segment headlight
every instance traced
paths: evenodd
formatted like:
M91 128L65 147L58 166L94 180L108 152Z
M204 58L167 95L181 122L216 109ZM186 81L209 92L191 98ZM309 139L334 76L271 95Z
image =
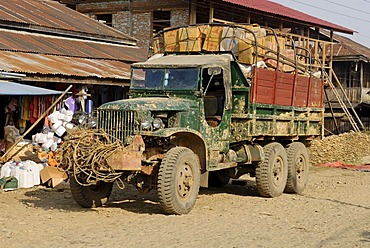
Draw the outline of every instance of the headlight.
M92 127L96 127L97 124L96 119L95 117L91 117L90 124Z
M146 119L141 122L141 126L142 130L150 130L152 126L152 124L153 118L151 117L147 117Z
M154 129L159 129L163 127L163 122L160 118L156 118L154 119L152 124L153 124Z
M85 122L86 118L86 116L84 115L80 115L78 118L78 120L79 124L83 124Z

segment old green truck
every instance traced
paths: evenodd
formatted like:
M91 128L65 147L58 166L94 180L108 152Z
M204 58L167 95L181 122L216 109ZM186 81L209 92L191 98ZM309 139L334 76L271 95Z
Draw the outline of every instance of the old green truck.
M161 207L167 214L186 214L194 207L200 187L224 186L232 179L236 179L245 174L256 178L256 186L261 196L268 197L276 197L285 192L302 194L307 182L310 162L307 148L313 139L322 137L324 124L323 87L323 79L312 75L314 73L299 73L297 67L298 54L292 61L286 57L294 71L286 72L277 65L273 68L258 62L262 55L257 55L259 49L257 40L253 45L255 62L249 65L240 63L241 52L237 57L232 51L193 51L163 51L144 62L133 64L129 99L120 100L103 104L96 111L96 121L97 125L95 130L78 130L66 138L62 164L69 174L71 189L74 199L83 207L96 207L106 203L115 181L122 189L125 183L131 183L143 193L153 190L157 191ZM68 142L78 137L94 145L102 134L96 132L102 132L108 136L99 149L88 151L89 145L83 145L88 150L82 155L81 146L68 147ZM275 53L275 63L282 63L279 53ZM90 162L92 158L104 157L99 163ZM119 144L108 151L103 150L112 143ZM89 157L90 160L79 161L82 156ZM259 38L252 34L254 41Z

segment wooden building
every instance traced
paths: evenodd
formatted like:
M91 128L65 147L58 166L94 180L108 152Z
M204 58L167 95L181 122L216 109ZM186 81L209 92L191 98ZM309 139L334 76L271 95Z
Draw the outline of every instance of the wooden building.
M370 48L369 48L357 43L350 39L339 35L334 35L334 39L336 42L333 47L333 69L339 80L344 92L339 91L340 97L343 101L348 97L349 102L346 103L347 108L353 107L356 112L362 121L366 129L370 130ZM351 129L350 124L344 115L337 98L330 89L326 90L328 98L326 106L328 107L326 122L326 128L331 132L338 133L347 131ZM332 110L335 120L330 112L330 106ZM352 106L349 105L350 102Z
M82 88L87 89L94 101L94 107L110 100L122 99L126 94L130 80L130 67L131 63L142 61L147 58L147 51L136 46L136 39L117 30L98 22L55 1L23 0L0 0L0 80L20 80L19 83L55 90L64 91L69 85L73 85L72 93L79 92ZM5 121L5 108L12 99L11 95L1 95L0 100L0 139L2 138Z
M1 1L0 16L0 72L20 73L26 75L22 79L22 83L53 89L62 90L73 84L78 88L84 85L98 85L106 88L117 87L113 92L121 92L120 98L124 97L122 87L129 85L131 63L145 60L147 56L146 51L136 46L136 39L117 30L102 24L55 1L20 0Z
M331 32L335 31L352 34L353 31L344 27L319 19L309 15L270 1L264 0L255 1L251 0L151 0L132 0L128 1L110 0L59 0L59 1L80 12L88 15L131 36L135 37L138 41L138 46L149 49L154 33L162 30L165 28L199 23L222 22L245 23L256 23L262 26L267 26L283 30L288 29L293 33L319 38L319 32L322 28Z

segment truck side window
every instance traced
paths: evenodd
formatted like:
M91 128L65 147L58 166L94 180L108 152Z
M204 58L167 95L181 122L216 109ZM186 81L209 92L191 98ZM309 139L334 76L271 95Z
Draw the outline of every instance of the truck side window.
M204 97L204 108L205 116L207 123L211 126L218 126L222 119L224 109L225 97L224 81L223 76L223 72L218 75L208 75L207 68L202 71L203 76L202 83L203 90L207 89L206 93Z

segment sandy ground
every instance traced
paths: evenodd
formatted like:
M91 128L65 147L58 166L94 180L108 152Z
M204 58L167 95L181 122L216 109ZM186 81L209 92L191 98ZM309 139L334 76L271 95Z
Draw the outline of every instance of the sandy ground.
M285 194L275 199L267 199L259 196L254 181L249 178L245 178L246 185L230 185L220 189L213 188L201 190L195 207L189 214L181 216L172 216L164 215L156 201L155 191L147 195L142 195L129 186L123 191L115 189L107 206L94 209L81 209L72 198L68 184L52 189L41 186L32 188L0 193L0 247L370 247L370 173L333 168L313 167L310 173L309 185L303 195Z

